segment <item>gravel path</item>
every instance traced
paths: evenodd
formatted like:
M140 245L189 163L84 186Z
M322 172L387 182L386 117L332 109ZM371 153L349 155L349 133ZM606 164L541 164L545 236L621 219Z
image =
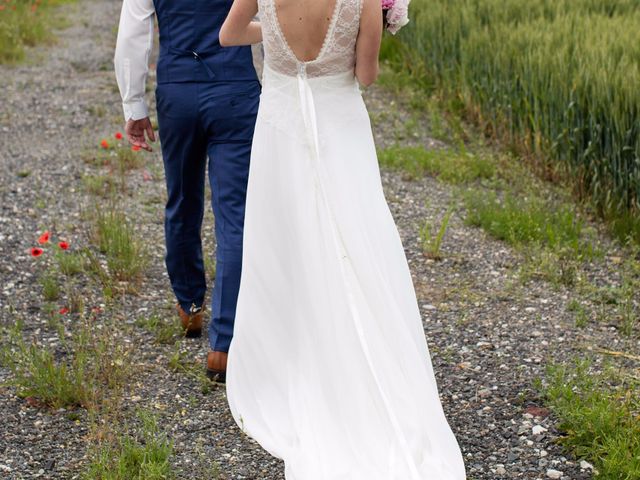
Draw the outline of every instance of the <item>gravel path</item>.
M525 479L554 478L551 469L560 471L564 479L591 479L591 472L565 456L555 442L557 435L550 417L532 387L532 379L542 374L548 361L568 359L596 346L616 350L639 351L638 341L624 340L611 325L599 323L578 330L567 307L572 292L535 281L523 286L517 279L521 256L500 242L489 239L481 231L465 226L459 214L454 215L444 245L445 260L436 263L422 255L417 232L425 219L440 219L456 196L455 190L431 178L409 183L398 173L383 172L385 191L402 236L412 270L445 409L465 455L470 479L520 478ZM87 0L68 8L72 27L60 32L56 46L35 49L28 64L13 68L0 66L3 92L0 114L0 229L0 322L4 327L14 324L18 315L26 320L25 336L55 348L59 340L47 327L37 269L29 253L40 231L48 229L65 236L75 245L86 244L86 214L94 201L82 188L82 175L108 172L83 161L84 152L121 127L121 109L111 65L119 3L107 0ZM164 267L162 213L165 194L160 154L147 155L146 166L127 175L128 190L121 198L145 241L150 262L141 294L124 298L126 309L112 316L131 326L124 341L134 345L136 374L124 397L124 416L141 406L159 413L161 426L176 444L172 462L180 478L212 478L217 467L220 479L283 479L282 466L239 432L228 411L223 388L204 393L197 379L171 371L168 365L177 347L154 343L152 334L134 325L135 320L157 312L169 319L172 299ZM42 410L17 397L12 387L0 387L0 477L5 478L77 478L87 460L88 419L85 410ZM366 97L373 114L387 111L401 125L407 114L380 88L369 89ZM207 341L181 340L178 349L186 363L202 361ZM591 275L601 285L619 283L612 252ZM437 148L441 144L428 138L428 125L420 123L414 142ZM374 126L380 143L384 143L394 134L387 120ZM213 255L212 216L206 213L205 240L209 255ZM103 302L98 295L86 299L87 306ZM0 384L7 379L8 371L0 368ZM107 317L98 315L96 329Z

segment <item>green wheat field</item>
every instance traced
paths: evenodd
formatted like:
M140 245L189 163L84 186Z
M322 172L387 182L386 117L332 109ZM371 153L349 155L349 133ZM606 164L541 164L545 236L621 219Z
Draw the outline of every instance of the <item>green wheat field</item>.
M600 215L610 220L618 236L640 238L640 226L637 221L640 210L640 0L413 0L410 26L402 31L388 54L395 62L402 62L425 88L442 90L458 101L467 113L497 136L533 157L552 175L562 175L570 179L578 196L589 201Z

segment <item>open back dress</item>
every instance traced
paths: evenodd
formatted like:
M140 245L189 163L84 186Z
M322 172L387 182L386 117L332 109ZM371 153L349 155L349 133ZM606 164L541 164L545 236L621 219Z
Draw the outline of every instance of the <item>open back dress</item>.
M320 53L314 61L298 61L278 21L276 0L258 0L265 54L262 95L254 137L246 208L242 275L234 334L228 359L227 390L231 411L240 428L262 445L269 453L284 460L286 480L461 480L466 477L461 453L441 406L413 285L400 237L384 197L370 121L354 73L356 43L363 0L338 0Z

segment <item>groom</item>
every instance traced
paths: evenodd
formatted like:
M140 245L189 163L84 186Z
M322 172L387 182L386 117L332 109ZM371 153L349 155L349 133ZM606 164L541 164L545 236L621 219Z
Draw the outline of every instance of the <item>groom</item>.
M214 381L225 382L227 354L231 341L240 279L245 201L251 146L259 99L260 88L249 47L221 48L218 37L220 28L233 4L232 0L123 0L115 57L116 76L123 101L127 138L132 145L151 151L148 141L155 139L144 97L149 58L153 41L153 15L157 17L159 32L156 99L159 128L168 194L165 215L166 265L173 290L178 300L177 308L186 336L201 336L205 306L206 283L200 232L204 213L205 172L208 158L208 179L211 186L217 248L215 285L212 298L209 331L210 351L207 358L207 373Z

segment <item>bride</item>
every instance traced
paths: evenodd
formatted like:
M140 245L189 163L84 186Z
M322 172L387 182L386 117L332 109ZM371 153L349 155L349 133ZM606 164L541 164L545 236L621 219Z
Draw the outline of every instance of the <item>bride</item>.
M356 79L366 86L376 79L382 26L381 0L236 0L219 36L222 45L242 45L263 42L265 53L263 88L253 144L246 208L243 265L234 336L228 358L227 389L231 411L239 426L273 455L284 460L286 480L458 480L466 478L462 456L442 410L413 286L400 238L384 198L370 122ZM251 20L259 13L260 23Z

